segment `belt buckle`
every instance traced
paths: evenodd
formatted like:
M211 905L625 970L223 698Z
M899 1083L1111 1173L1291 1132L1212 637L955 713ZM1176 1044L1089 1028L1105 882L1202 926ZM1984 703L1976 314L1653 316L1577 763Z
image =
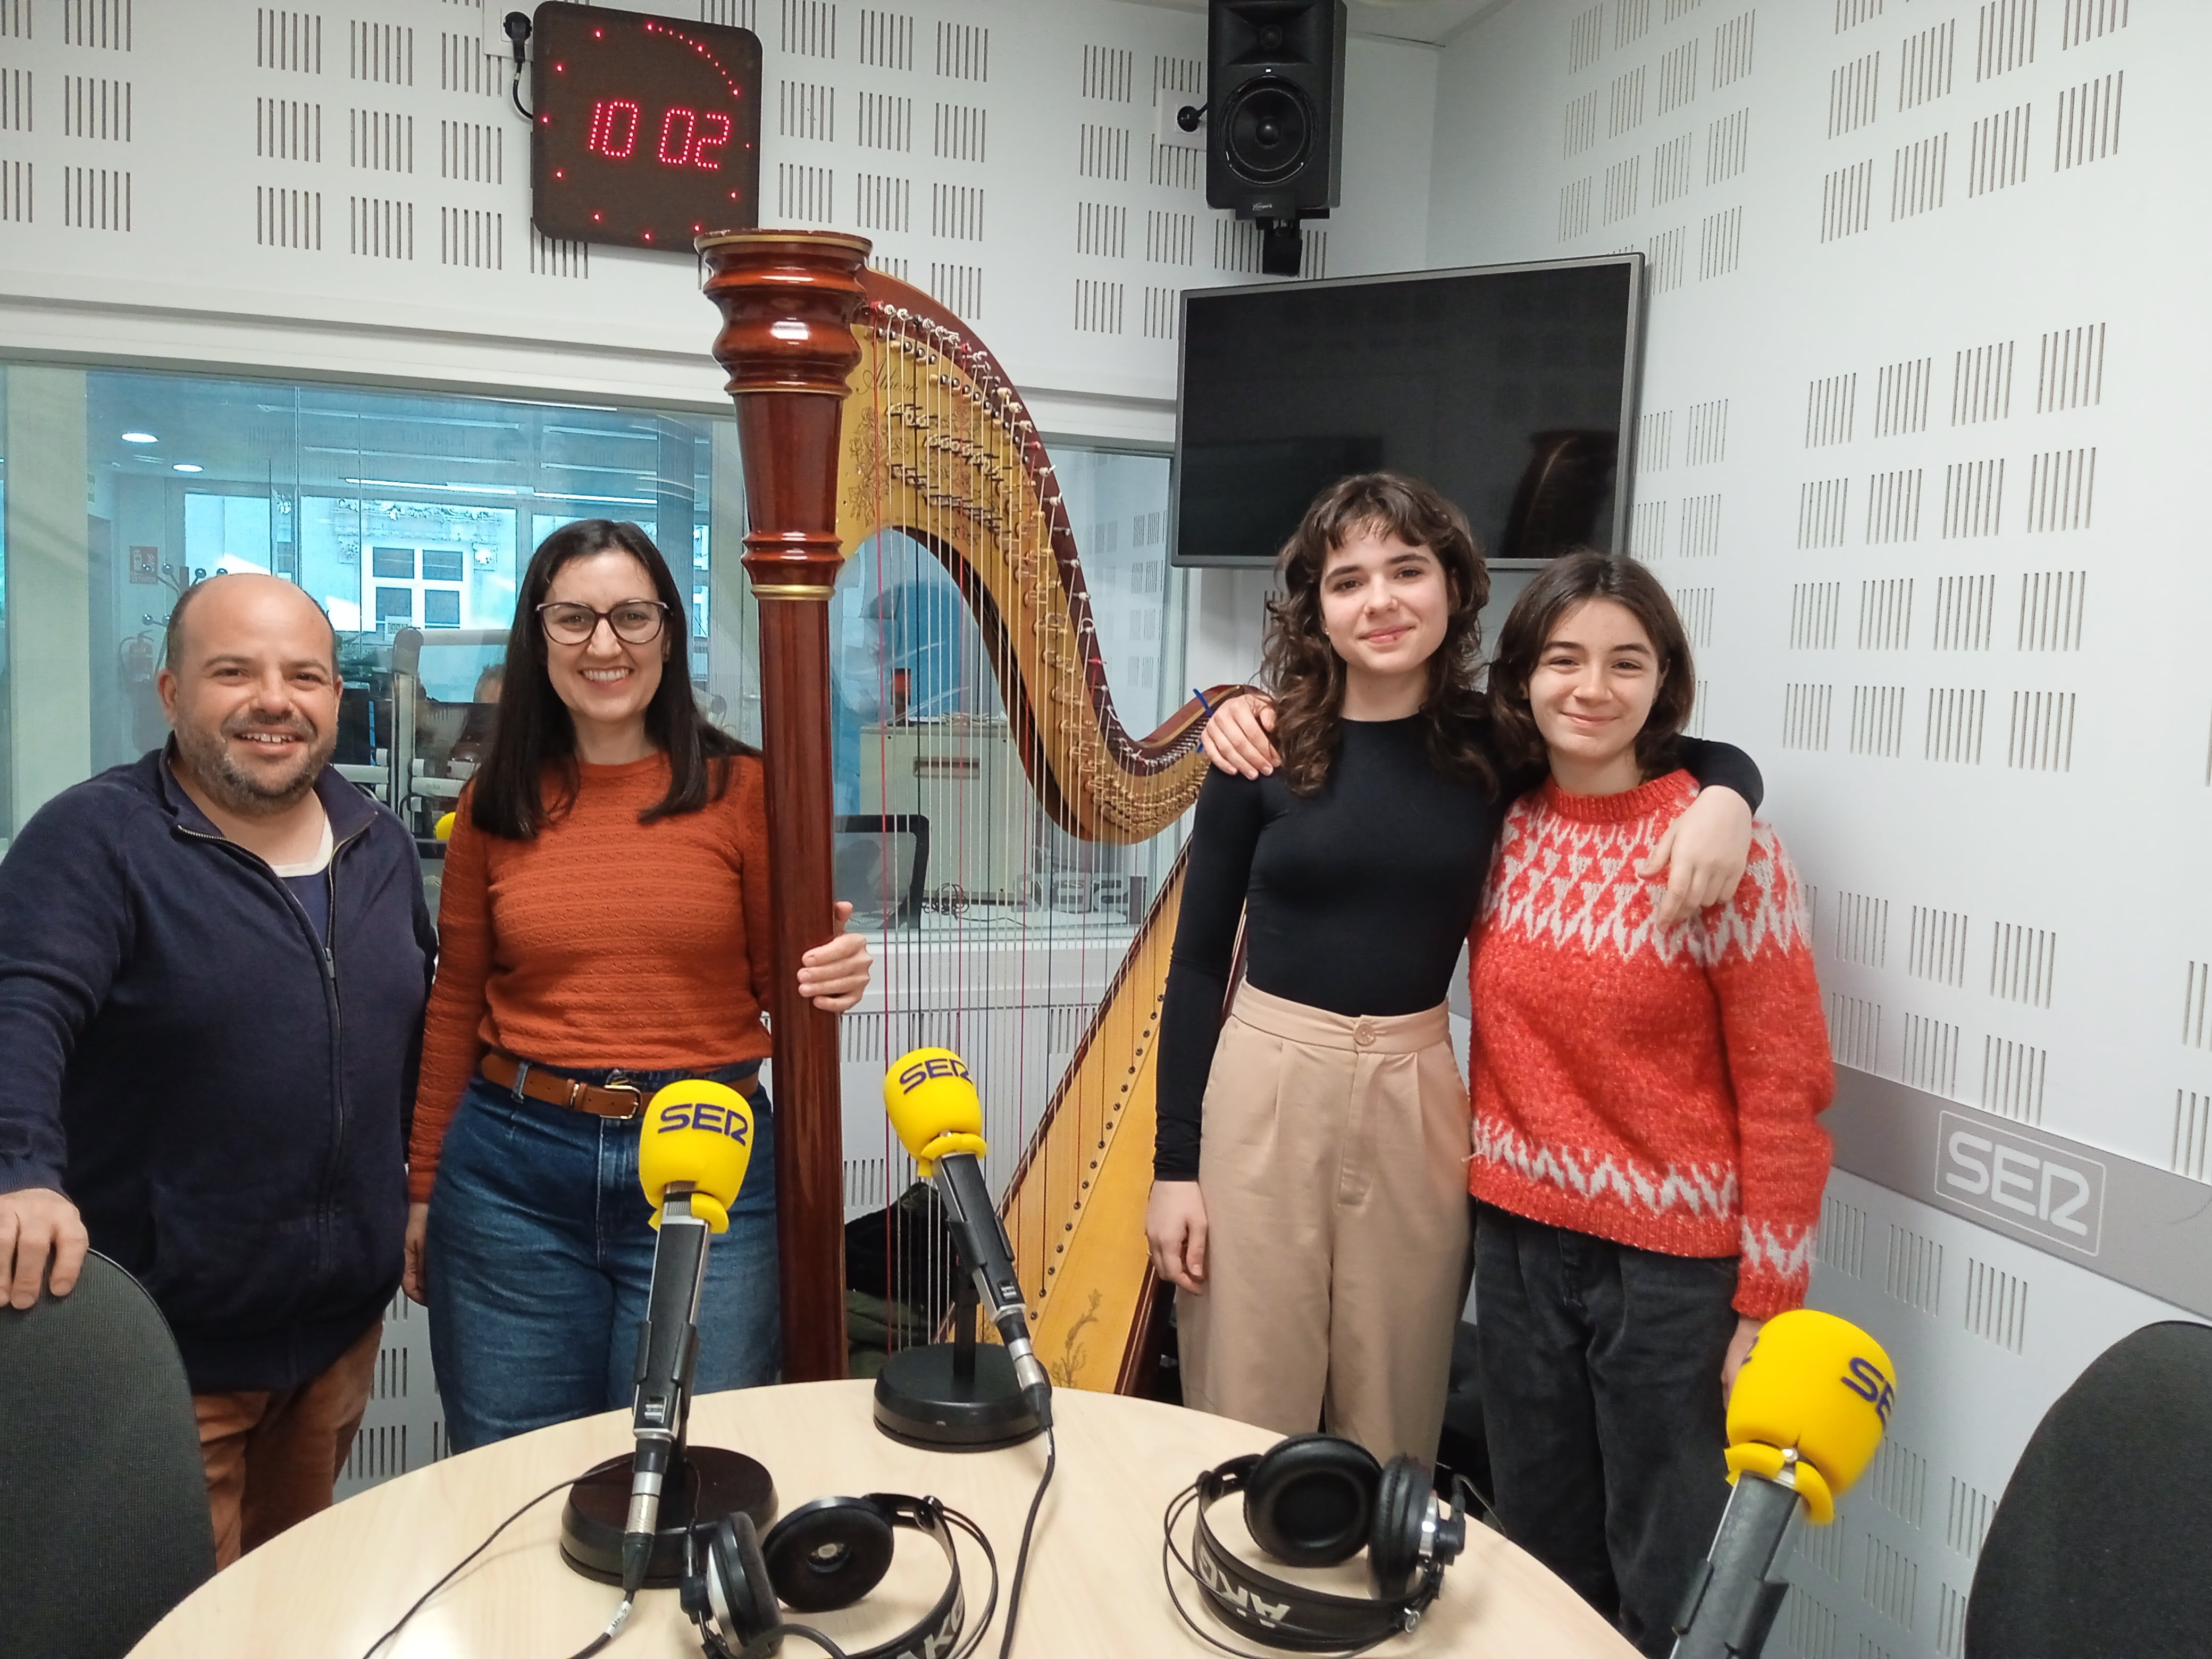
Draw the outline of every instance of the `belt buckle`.
M629 1112L615 1121L626 1122L636 1121L641 1116L647 1104L646 1097L641 1086L625 1078L620 1070L610 1073L605 1082L600 1086L611 1092L628 1091L632 1097L635 1103Z

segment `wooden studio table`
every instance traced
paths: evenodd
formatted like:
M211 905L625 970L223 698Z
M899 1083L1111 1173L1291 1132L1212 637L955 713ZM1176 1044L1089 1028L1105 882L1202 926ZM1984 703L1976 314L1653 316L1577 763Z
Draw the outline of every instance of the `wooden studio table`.
M357 1659L410 1604L532 1494L632 1446L628 1413L611 1413L534 1432L419 1469L349 1499L251 1553L181 1603L135 1649L133 1659ZM1054 1395L1060 1462L1036 1527L1014 1654L1066 1659L1215 1654L1177 1620L1162 1584L1160 1518L1167 1501L1205 1468L1274 1443L1268 1431L1217 1417L1127 1397L1062 1389ZM1023 1521L1043 1462L1043 1441L981 1454L934 1454L893 1443L872 1426L870 1383L849 1380L706 1395L693 1407L691 1440L745 1452L769 1468L784 1513L817 1496L885 1491L937 1496L980 1524L1000 1557L1000 1603L976 1659L997 1656ZM420 1613L378 1659L560 1659L584 1645L611 1616L620 1594L568 1569L558 1551L561 1494L531 1510ZM1628 1659L1634 1650L1559 1580L1492 1530L1471 1523L1468 1547L1419 1628L1375 1650L1379 1656L1496 1656L1501 1659ZM801 1617L854 1651L904 1631L927 1611L944 1585L945 1557L925 1536L901 1528L893 1569L872 1594L851 1609ZM702 1650L672 1590L645 1592L605 1659L686 1659ZM1212 1511L1218 1535L1277 1575L1364 1595L1364 1557L1323 1572L1303 1573L1267 1563L1250 1548L1234 1496ZM971 1629L985 1607L988 1573L972 1540L958 1540ZM1178 1572L1177 1592L1214 1634L1239 1642L1203 1607L1198 1589ZM819 1650L793 1638L784 1654L803 1659ZM1188 1518L1177 1535L1188 1554Z

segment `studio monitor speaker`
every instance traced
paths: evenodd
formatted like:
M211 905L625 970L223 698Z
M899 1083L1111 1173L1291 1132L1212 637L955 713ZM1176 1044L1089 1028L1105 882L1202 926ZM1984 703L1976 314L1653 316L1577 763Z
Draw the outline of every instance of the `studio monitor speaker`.
M1294 271L1297 220L1325 216L1340 200L1341 121L1348 13L1345 0L1210 0L1208 33L1207 204L1262 222L1272 246L1288 234Z

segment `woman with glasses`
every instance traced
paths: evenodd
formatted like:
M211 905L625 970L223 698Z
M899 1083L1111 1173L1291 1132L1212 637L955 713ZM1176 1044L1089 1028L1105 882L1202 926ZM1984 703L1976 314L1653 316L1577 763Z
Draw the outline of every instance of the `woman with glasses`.
M763 771L756 753L705 723L687 672L683 600L663 556L637 525L597 520L565 526L540 544L525 575L509 641L495 738L460 802L441 895L439 967L427 1018L411 1141L405 1287L428 1308L434 1364L454 1451L629 1403L655 1241L637 1174L637 1112L657 1089L678 1078L708 1077L746 1093L757 1115L757 1142L744 1189L708 1258L694 1386L704 1392L775 1381L779 1365L773 1118L756 1075L769 1052L769 893ZM826 1011L848 1010L866 990L871 963L864 938L848 933L805 954L798 988Z

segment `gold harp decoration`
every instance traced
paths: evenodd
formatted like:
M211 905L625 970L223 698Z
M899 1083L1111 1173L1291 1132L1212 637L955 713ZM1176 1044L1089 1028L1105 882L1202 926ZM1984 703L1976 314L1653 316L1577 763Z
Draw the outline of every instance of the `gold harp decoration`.
M848 556L874 536L896 531L927 548L952 575L982 634L1019 754L1044 814L1077 839L1127 846L1157 836L1193 805L1207 769L1197 739L1207 708L1237 688L1212 687L1141 738L1125 731L1109 693L1082 569L1054 466L1010 377L963 323L925 294L872 270L860 274L867 299L854 331L863 350L845 411L836 494L839 539ZM1157 1295L1142 1227L1152 1169L1157 1047L1166 970L1182 890L1181 860L1171 869L1036 1123L1002 1203L1038 1354L1059 1386L1132 1392L1146 1382L1145 1346Z

